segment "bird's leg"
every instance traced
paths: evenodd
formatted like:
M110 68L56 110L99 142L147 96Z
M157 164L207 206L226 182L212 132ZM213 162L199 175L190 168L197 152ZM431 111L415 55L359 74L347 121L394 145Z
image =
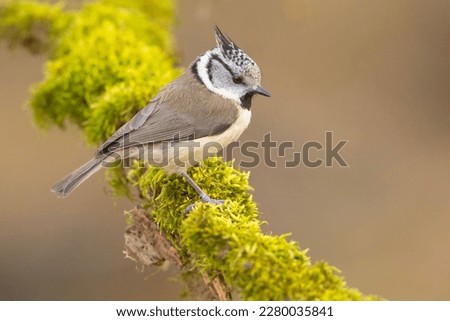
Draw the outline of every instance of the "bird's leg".
M213 199L204 192L196 183L186 172L182 172L183 176L186 180L194 189L199 195L203 203L218 204L223 204L224 202L223 200L219 200ZM192 204L187 207L186 212L187 213L189 213L192 209L194 205L195 204Z

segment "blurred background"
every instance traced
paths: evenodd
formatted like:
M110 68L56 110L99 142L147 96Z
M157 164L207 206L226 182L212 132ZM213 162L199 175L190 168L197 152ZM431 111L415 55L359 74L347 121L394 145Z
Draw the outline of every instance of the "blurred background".
M198 55L215 45L212 26L216 24L258 63L263 73L263 86L273 94L271 99L257 97L254 101L252 123L239 141L261 140L268 131L277 141L293 141L298 152L306 141L315 140L324 144L326 131L333 131L335 140L350 140L340 152L350 167L290 168L260 166L251 170L251 183L264 220L269 221L267 231L275 234L292 233L290 238L308 250L313 260L324 260L340 269L349 284L367 294L376 294L391 300L450 300L450 294L450 109L450 2L446 0L425 1L417 0L380 1L270 0L184 0L178 2L178 22L176 32L176 44L182 66L186 66ZM134 262L123 258L124 211L135 205L127 200L114 201L106 192L102 174L96 174L67 199L56 199L49 189L54 182L90 158L93 152L84 145L80 132L71 127L65 132L55 129L43 134L32 126L30 112L24 107L32 84L41 81L44 57L30 55L21 49L12 52L0 44L0 133L5 142L0 163L0 300L175 300L180 298L180 287L175 270L139 272Z

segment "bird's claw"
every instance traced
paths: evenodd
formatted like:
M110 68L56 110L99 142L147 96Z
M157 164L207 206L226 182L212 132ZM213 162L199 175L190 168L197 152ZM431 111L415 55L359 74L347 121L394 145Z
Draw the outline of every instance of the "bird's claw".
M207 203L215 205L220 205L224 204L224 202L226 201L222 200L213 199L208 196L205 196L201 199L203 203ZM184 213L185 215L191 212L194 207L197 204L195 203L191 204L190 204L186 209Z

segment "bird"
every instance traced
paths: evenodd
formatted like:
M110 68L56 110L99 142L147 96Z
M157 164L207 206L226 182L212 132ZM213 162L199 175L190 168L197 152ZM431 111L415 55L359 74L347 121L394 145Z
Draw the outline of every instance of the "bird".
M161 89L149 103L120 128L96 150L93 158L55 184L51 189L60 198L66 197L88 178L103 167L113 166L118 161L130 159L142 159L152 166L162 167L168 174L175 174L183 176L193 189L197 192L204 203L223 204L223 200L213 199L202 190L187 172L188 167L195 165L211 155L212 151L223 149L229 144L237 140L250 123L252 99L256 94L268 97L272 95L261 86L261 71L255 61L240 48L215 25L216 46L198 56L180 76Z

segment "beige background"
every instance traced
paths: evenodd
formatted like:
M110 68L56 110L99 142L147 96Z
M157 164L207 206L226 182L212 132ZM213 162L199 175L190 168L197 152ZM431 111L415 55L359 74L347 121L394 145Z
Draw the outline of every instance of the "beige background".
M445 0L312 1L236 1L183 1L179 5L179 21L176 32L176 42L182 67L188 65L196 56L214 45L212 24L216 23L256 60L263 72L263 85L273 93L270 99L257 97L254 102L252 124L240 141L259 140L270 130L274 139L294 141L297 150L308 140L323 142L326 131L333 131L336 139L350 140L341 153L351 167L309 169L302 166L294 169L258 167L251 172L254 197L269 225L267 229L277 234L292 232L291 238L310 250L313 260L323 259L340 268L351 286L394 300L450 300L450 211L449 191L450 129L449 125L450 81L450 2ZM178 299L180 287L171 272L137 271L133 262L123 259L123 210L133 206L127 201L114 202L105 192L102 175L96 175L66 200L58 200L48 191L52 183L89 158L93 151L86 148L78 131L72 128L65 132L54 129L44 135L31 126L30 113L22 108L27 98L30 85L42 79L42 57L33 57L21 50L9 52L3 44L0 48L0 131L3 143L0 171L0 299L128 300L147 299Z

